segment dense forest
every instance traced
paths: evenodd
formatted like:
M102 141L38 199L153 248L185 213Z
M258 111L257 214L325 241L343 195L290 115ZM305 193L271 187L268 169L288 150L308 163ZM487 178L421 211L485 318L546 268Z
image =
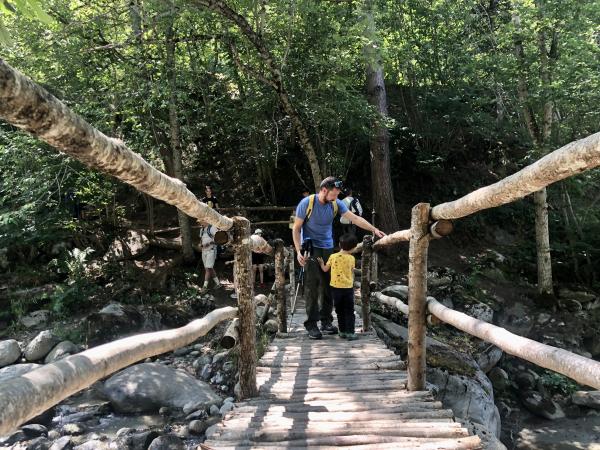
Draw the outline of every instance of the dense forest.
M209 185L225 215L243 214L263 229L267 239L282 238L290 246L289 211L250 211L239 207L294 206L329 175L341 178L363 205L365 218L387 233L410 227L411 208L420 201L438 205L499 181L557 149L600 131L600 2L592 0L423 0L278 0L133 0L121 1L9 0L0 2L0 58L36 82L105 135L117 139L161 171L184 182L200 200ZM233 300L229 249L220 247L217 270L228 291L204 295L200 256L192 247L198 240L196 222L180 211L75 160L6 121L0 120L0 339L29 339L33 330L22 321L40 310L48 311L62 338L86 346L110 340L90 333L85 317L112 301L157 310L163 327L174 327ZM600 358L600 189L600 172L596 169L561 181L519 201L454 222L454 234L431 247L432 278L452 279L452 286L437 285L447 295L490 304L498 323L505 326L517 300L536 306L535 314L557 314L540 324L568 323L553 343L575 348L590 358ZM381 283L406 281L408 246L399 246L380 256ZM512 449L522 422L498 403L504 444ZM565 377L544 373L548 395L568 396L578 387ZM518 383L500 389L506 409L518 403ZM130 239L129 257L108 258L116 243ZM547 210L549 248L539 233ZM572 346L566 336L572 332L579 336Z

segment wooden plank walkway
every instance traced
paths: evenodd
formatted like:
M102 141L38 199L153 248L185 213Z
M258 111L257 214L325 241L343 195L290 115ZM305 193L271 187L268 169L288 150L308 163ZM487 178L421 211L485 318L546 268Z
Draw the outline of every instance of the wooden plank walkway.
M266 350L257 367L257 381L259 388L259 397L238 403L233 411L227 414L222 422L211 427L206 432L207 440L200 447L204 449L291 449L314 448L389 449L403 448L420 449L480 449L480 440L454 421L453 412L435 401L430 391L410 392L406 390L406 378L405 363L381 342L374 333L360 333L357 341L348 341L337 336L325 336L319 341L309 340L302 324L306 318L304 304L299 301L288 335L276 338ZM362 328L362 322L357 318L357 329Z

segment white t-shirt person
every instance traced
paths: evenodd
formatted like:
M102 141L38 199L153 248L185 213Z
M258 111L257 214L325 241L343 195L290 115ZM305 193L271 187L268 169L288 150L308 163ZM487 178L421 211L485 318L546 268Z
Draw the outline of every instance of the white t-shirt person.
M363 213L363 209L358 199L348 194L342 201L346 206L350 212L362 217ZM344 217L340 217L340 224L347 225L351 224L351 221Z

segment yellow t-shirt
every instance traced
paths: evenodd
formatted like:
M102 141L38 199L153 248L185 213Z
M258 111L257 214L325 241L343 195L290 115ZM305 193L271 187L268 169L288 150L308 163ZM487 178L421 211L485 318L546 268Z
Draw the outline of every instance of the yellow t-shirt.
M337 288L353 288L353 269L355 266L355 258L351 255L338 252L331 255L327 261L327 265L331 266L331 279L330 286Z

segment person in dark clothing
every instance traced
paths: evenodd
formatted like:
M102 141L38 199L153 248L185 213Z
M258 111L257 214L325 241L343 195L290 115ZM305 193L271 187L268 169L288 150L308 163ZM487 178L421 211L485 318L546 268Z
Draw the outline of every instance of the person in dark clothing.
M355 266L355 259L351 252L357 246L357 239L355 235L347 233L340 237L339 244L341 249L340 252L332 254L326 263L319 256L318 261L323 272L331 272L330 290L338 321L340 337L350 340L355 340L358 338L355 332L354 299L354 275L353 270Z
M332 225L335 217L338 213L359 227L373 233L378 237L384 237L384 233L362 218L349 211L345 204L337 198L342 188L342 182L334 177L328 177L321 182L319 192L311 195L301 200L297 207L293 230L293 238L299 264L305 268L305 279L304 283L306 311L308 317L304 324L311 339L322 339L322 332L329 334L335 334L339 331L333 324L333 318L332 314L333 306L329 289L329 273L323 272L320 267L316 258L320 257L324 260L328 260L333 251ZM313 243L313 255L302 255L302 244L306 239L311 239ZM317 325L319 319L321 323L321 331Z
M206 204L211 208L216 209L218 209L218 201L214 194L210 185L205 186L205 197L202 198L201 201Z

